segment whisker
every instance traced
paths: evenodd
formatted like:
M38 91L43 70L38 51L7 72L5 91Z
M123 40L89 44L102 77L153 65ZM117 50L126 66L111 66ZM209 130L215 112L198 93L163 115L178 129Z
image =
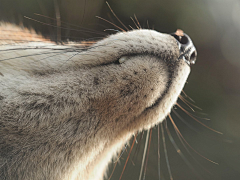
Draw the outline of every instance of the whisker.
M60 64L60 68L63 67L64 63L65 64L70 60L77 55L81 53L81 51L78 52L74 54L70 57L64 62L63 62L61 66ZM73 62L74 62L74 61L73 60Z
M88 50L92 49L93 50L97 47L82 47L76 46L77 47L72 46L68 48L51 48L51 46L55 46L51 44L47 46L38 46L30 47L32 46L21 48L14 48L10 49L0 50L0 52L3 51L1 52L16 50L26 50L31 49L38 50L45 49L50 51L47 51L36 53L20 56L8 58L2 59L0 59L0 62L3 61L15 59L19 59L24 57L28 57L41 55L53 53L61 53L74 52L82 50ZM103 46L105 45L99 45L100 46L96 46L98 47ZM51 52L51 51L55 51L56 52ZM60 51L62 52L59 52Z
M129 26L133 31L134 29L130 24Z
M181 96L179 94L179 99L181 99L185 105L187 105L194 113L195 111L189 104L185 102Z
M107 1L106 2L106 3L111 11L112 13L115 17L122 25L128 32L129 30L124 24L123 22L122 24L122 22L117 16L112 9Z
M127 145L125 145L125 147L123 151L121 152L123 153L119 153L117 160L114 162L115 164L112 171L110 176L109 176L108 180L110 180L116 168L117 164L117 163L126 149Z
M185 124L191 129L197 133L201 133L201 132L188 123L185 119L184 121L184 117L183 119L173 108L172 111L184 124ZM215 138L208 135L207 137L205 134L201 134L202 136L206 136L207 138L211 138L215 140L219 140Z
M61 41L61 17L60 12L59 5L57 1L58 0L53 0L54 4L56 18L57 30L57 43L60 43Z
M191 165L191 164L184 155L181 151L179 147L178 147L171 134L171 133L167 127L166 129L167 133L170 140L172 144L176 150L176 151L184 161L191 170L200 178L198 173L196 171ZM171 115L169 113L168 117L171 119L172 119ZM178 136L178 132L176 130L176 132ZM181 141L181 138L180 140L182 143L184 142ZM183 144L184 146L185 148L185 145ZM187 149L186 149L187 151L189 150Z
M1 59L0 62L14 59L19 59L24 57L39 56L45 54L51 54L49 53L54 54L59 53L57 52L50 52L46 51L41 53L36 53L28 55L19 56L17 57L9 58Z
M133 21L133 22L137 28L138 29L140 29L132 17L129 18Z
M182 139L175 128L174 129L178 137L182 144L189 154L197 164L201 167L207 172L210 174L213 174L209 171L200 163L199 162L196 158L194 158L192 154L188 149L184 143ZM188 123L174 110L173 109L173 113L183 122L191 129L198 133L201 133L193 127Z
M80 24L82 24L84 19L86 8L85 9L87 1L88 0L85 0L84 3L84 8L83 13L82 20Z
M175 123L171 117L172 116L169 116L170 120L172 123L174 128L177 132L177 134L179 134L181 138L188 146L189 147L197 154L203 158L209 161L210 162L214 163L215 164L219 165L219 164L207 158L194 149L186 140L181 133Z
M159 124L158 127L158 172L159 180L161 180L161 176L160 165L160 159L161 161L160 156L160 133Z
M186 100L183 96L179 95L179 98L187 104L191 105L196 108L200 110L203 110L201 108Z
M137 22L139 27L140 27L141 30L142 28L135 14L134 13L134 17L136 21Z
M127 158L123 169L120 177L119 180L121 180L123 174L126 167L128 161L133 148L135 143L136 139L137 136L135 136L132 144Z
M182 135L177 127L177 130L173 124L174 128L174 129L180 141L185 149L188 153L199 166L201 167L207 172L211 174L207 169L202 166L199 162L192 154L187 147L183 141L181 135L180 137L180 133ZM179 151L176 149L177 146L174 140L172 137L170 132L168 128L167 130L169 131L169 136L170 134L171 138L169 137L172 143L175 143L175 145L173 144L174 146L178 153L181 153L180 155L188 166L189 166L189 168L193 170L195 173L196 174L199 176L199 175L191 165L189 162L182 153L179 148L178 147ZM175 122L174 121L170 114L168 115L171 121L171 122ZM176 145L176 147L175 146Z
M195 103L195 101L187 95L184 91L183 89L182 92L185 96L187 98L193 102Z
M191 117L196 121L205 127L219 134L224 134L220 132L209 127L203 123L201 122L193 116L191 115L193 114L191 114L183 108L177 103L176 103L178 107L179 107L187 114Z
M197 114L198 114L202 116L207 116L207 114L205 113L201 113L203 112L196 111L192 108L184 101L182 99L182 102L185 103L181 105L186 111L190 109L190 110L194 112L195 114L193 114L189 112L190 114L196 118L203 120L208 120L209 122L210 118L202 117L201 117L197 115L194 115ZM179 98L181 101L180 97Z
M148 29L150 29L148 19L147 21L147 25Z
M164 150L166 161L169 174L171 180L173 180L173 179L170 166L168 157L166 145L165 141L165 137L164 132L163 125L161 122L161 125L162 137Z
M113 29L104 29L104 31L110 31L121 32L119 30Z
M181 106L193 116L196 118L203 120L208 120L209 122L210 119L205 117L201 117L197 115L195 115L195 114L199 114L203 116L207 116L207 114L199 112L194 110L193 112L196 113L194 114L193 114L188 111L190 109L192 112L192 108L190 107L183 101L184 104L181 104ZM178 108L176 107L175 107L176 109Z
M69 27L67 26L78 27L76 28L80 28L83 30L80 32L84 33L83 32L89 33L90 32L95 34L99 34L99 31L93 30L95 29L86 28L82 26L77 25L65 22L66 21L61 21L60 20L61 24L60 28L66 28L68 30L74 30L74 31L78 29L67 28ZM35 13L33 14L35 15L49 19L53 20L54 21L58 21L54 18L52 18L41 14ZM80 37L77 37L71 36L70 39L73 39L81 41L81 39L77 39ZM69 36L62 36L61 34L61 37L65 38L69 38ZM107 34L101 33L101 35L105 35ZM51 25L55 26L52 24L51 24ZM50 24L49 22L48 24ZM51 39L53 39L52 37ZM85 38L84 40L86 40Z
M96 17L98 18L105 21L106 22L113 25L114 26L124 32L127 32L125 30L113 23L101 17L97 16Z
M95 32L99 32L88 28L85 28L85 27L73 24L63 21L60 22L63 24L69 25L75 27L76 27L90 31ZM56 21L58 21L54 18L52 18L41 14L35 13L33 14L39 16L46 18Z
M144 150L142 161L140 173L139 178L139 180L143 179L142 178L142 174L145 160L147 148L148 143L149 139L150 130L148 129L146 137L145 145Z
M152 128L151 127L149 138L148 148L147 152L147 156L146 160L144 173L143 180L145 180L146 173L148 160L150 147L151 141L152 132Z
M50 24L39 21L29 17L25 16L24 17L24 18L37 22L41 24L46 25L57 28L57 26L55 25ZM71 30L79 32L84 32L96 34L101 35L107 35L105 33L95 32L90 31L88 30L89 31L77 29L71 29ZM68 28L60 27L61 29L68 30Z
M185 124L191 129L196 132L199 133L200 133L198 130L191 125L185 120L184 121L184 117L183 119L173 108L172 111L184 124Z
M67 52L58 52L57 54L57 51L54 55L45 57L46 58L42 58L38 60L34 60L34 62L39 62L46 59L53 57L55 57L59 55L61 55ZM52 71L53 70L55 69L51 67ZM67 62L69 59L66 60L66 61ZM64 61L63 65L65 63ZM60 68L62 67L61 65ZM70 58L72 58L71 56Z
M135 165L133 161L135 160L136 156L136 155L139 151L141 146L141 144L144 134L144 130L143 132L142 130L141 135L136 148L134 153L133 154L132 159L132 163Z
M21 38L27 37L25 38L28 38L29 37L37 40L31 40L18 39L18 36L14 35L9 35L7 36L12 38L6 39L0 38L1 41L6 41L13 42L15 43L6 43L1 42L0 46L11 45L19 45L21 43L25 43L25 42L29 43L34 42L38 42L42 43L43 41L38 39L40 38L36 36L32 36L31 34L29 35L21 36ZM83 38L85 39L75 36L70 36L71 40L69 41L63 41L60 43L67 44L68 44L72 42L72 41L77 42L85 43L89 41L90 40L94 40L90 42L92 42L96 43L97 39L101 40L103 38L101 37L87 38ZM52 38L52 37L50 38L45 38L45 41L49 42L47 43L52 43L56 42L56 38ZM68 38L68 36L61 36L64 38ZM120 32L118 30L114 30L114 31ZM105 29L108 30L112 30L114 29ZM55 43L54 45L56 45Z

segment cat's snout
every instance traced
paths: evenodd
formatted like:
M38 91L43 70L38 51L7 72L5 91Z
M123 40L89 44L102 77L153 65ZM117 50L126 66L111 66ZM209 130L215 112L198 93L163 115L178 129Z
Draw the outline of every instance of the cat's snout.
M177 41L178 42L180 54L179 59L183 59L182 58L190 65L195 64L195 63L197 56L197 52L195 47L190 37L181 30L177 30L176 32L171 34Z

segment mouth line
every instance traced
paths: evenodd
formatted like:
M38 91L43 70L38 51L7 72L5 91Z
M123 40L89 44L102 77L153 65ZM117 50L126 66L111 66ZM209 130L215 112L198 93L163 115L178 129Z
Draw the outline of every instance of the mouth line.
M145 108L143 112L143 113L149 110L150 109L151 109L158 105L160 102L165 96L168 92L172 84L174 77L174 69L177 68L178 64L171 64L170 68L169 66L168 69L169 75L169 79L167 83L166 88L162 94L157 98L156 99L152 105L148 107ZM181 60L183 59L178 59Z
M193 44L193 46L188 48L183 51L185 52L181 52L181 48L180 51L181 53L179 57L178 56L178 61L175 61L175 63L171 63L168 65L169 79L166 85L166 87L163 93L157 98L156 99L152 105L148 107L146 107L142 113L144 113L159 105L163 98L165 97L172 85L174 80L175 80L175 70L179 68L179 65L182 63L180 62L181 60L183 64L183 60L191 69L191 65L195 64L196 58L196 50L194 46ZM194 54L192 56L193 59L192 60L190 54Z

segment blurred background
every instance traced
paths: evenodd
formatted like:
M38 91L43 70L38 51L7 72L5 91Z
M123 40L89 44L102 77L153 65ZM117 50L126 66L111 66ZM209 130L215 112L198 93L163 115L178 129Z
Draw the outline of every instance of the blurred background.
M109 4L115 13L127 27L136 27L130 17L136 16L142 28L150 28L162 32L170 33L180 29L184 30L192 39L198 51L197 63L192 67L192 71L184 90L195 102L195 104L203 109L191 113L208 126L223 133L223 135L213 132L200 124L177 107L174 108L182 118L184 122L174 114L172 114L174 120L187 142L203 156L219 164L217 165L203 158L188 147L191 154L184 148L169 120L167 120L168 128L175 142L171 143L165 129L165 134L168 157L172 175L169 175L161 134L160 143L161 154L160 175L162 180L175 179L193 180L198 179L236 180L240 179L240 60L240 0L179 0L123 0L119 1L109 0ZM10 22L34 28L38 32L54 40L68 40L97 39L116 32L117 28L95 16L99 16L123 28L111 12L104 0L0 0L0 21ZM140 168L145 140L145 134L135 147L122 177L125 180L139 179ZM153 130L145 179L159 180L158 155L158 135L156 126ZM128 147L124 153L112 176L112 180L119 179L130 148ZM181 158L173 146L178 146L186 158ZM179 100L181 105L190 112L191 110ZM54 18L52 19L37 15L35 13ZM211 118L210 122L201 118ZM35 20L31 20L23 17L25 16ZM55 28L61 24L61 28ZM108 173L111 174L111 168ZM61 38L57 35L61 34Z

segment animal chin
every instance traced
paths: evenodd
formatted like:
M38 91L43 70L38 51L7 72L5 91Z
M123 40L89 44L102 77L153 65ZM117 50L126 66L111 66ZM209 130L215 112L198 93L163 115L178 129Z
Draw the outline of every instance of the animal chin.
M156 100L153 104L145 109L145 111L149 111L148 110L153 108L159 104L163 98L168 92L169 89L172 84L173 79L175 79L174 75L175 69L176 68L178 68L178 64L182 62L180 61L184 61L187 65L191 66L191 65L195 64L197 56L197 52L195 47L190 37L181 30L177 30L176 32L171 34L176 40L179 48L179 54L180 54L177 61L174 62L176 63L171 63L171 66L169 63L169 71L170 75L169 80L167 84L165 92L158 98Z
M143 119L148 122L143 124L140 129L147 129L163 121L168 114L170 113L171 109L177 101L178 97L182 90L188 76L190 72L190 68L188 63L182 58L177 60L176 60L174 64L170 67L169 68L170 77L165 90L154 102L151 106L145 108L145 109L138 118L139 118L139 120L143 118ZM174 96L170 94L175 94ZM168 110L163 110L166 109Z

